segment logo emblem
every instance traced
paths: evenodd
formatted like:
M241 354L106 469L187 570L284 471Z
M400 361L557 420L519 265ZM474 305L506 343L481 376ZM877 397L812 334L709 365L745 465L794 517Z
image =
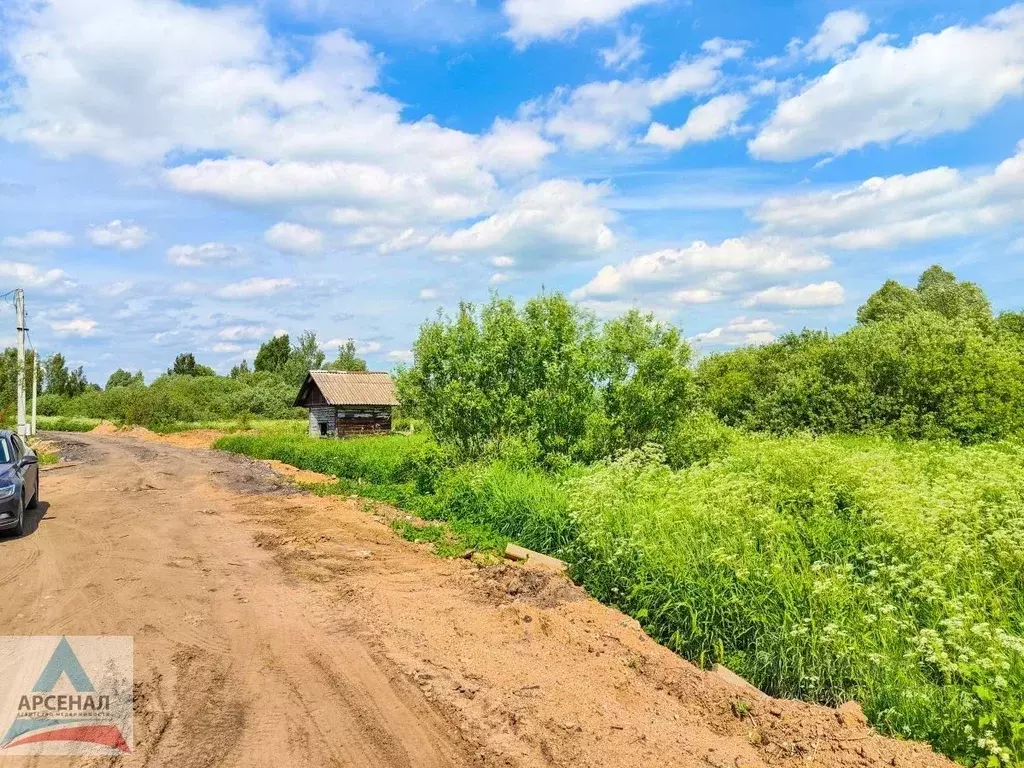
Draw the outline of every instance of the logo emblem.
M0 718L0 727L9 723L0 742L0 754L105 755L124 754L132 752L132 638L120 637L0 637ZM33 670L40 670L31 684Z

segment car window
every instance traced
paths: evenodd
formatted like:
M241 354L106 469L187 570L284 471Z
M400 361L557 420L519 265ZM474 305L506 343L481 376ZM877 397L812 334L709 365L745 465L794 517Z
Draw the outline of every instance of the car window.
M14 460L19 461L24 456L25 448L20 438L16 435L12 435L11 439L13 444Z
M0 438L0 463L12 463L12 457L7 440Z

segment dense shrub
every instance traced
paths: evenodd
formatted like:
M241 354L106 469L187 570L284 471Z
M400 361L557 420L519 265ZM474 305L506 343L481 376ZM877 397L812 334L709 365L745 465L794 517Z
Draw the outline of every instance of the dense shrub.
M284 419L304 416L304 411L291 407L296 391L277 377L271 375L254 374L237 379L217 376L163 375L149 385L114 386L106 390L92 390L72 398L50 394L39 397L39 413L56 416L78 416L107 419L119 423L143 425L153 427L170 423L234 419L246 414L256 417Z
M932 268L922 276L923 287L915 291L889 282L859 311L860 323L841 335L805 331L760 348L747 348L708 357L699 364L697 378L703 404L730 425L782 434L805 429L817 433L885 433L908 438L952 438L968 444L1012 435L1024 428L1024 341L1011 314L995 322L983 293L972 283L958 283L948 274Z
M426 421L437 440L451 446L462 460L514 453L517 457L530 456L556 467L570 459L587 460L665 437L692 407L695 397L689 365L690 350L677 329L654 322L653 317L633 311L600 327L594 317L560 294L539 296L518 307L512 300L495 298L479 309L464 303L455 318L440 317L423 325L414 346L415 364L398 375L400 398L405 406Z

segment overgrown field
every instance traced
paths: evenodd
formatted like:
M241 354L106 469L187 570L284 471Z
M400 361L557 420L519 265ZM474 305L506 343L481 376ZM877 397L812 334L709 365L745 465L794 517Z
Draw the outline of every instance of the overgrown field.
M237 435L221 439L219 447L335 475L365 493L397 503L424 516L478 525L569 561L574 576L592 595L636 617L655 638L698 664L724 663L772 694L833 704L852 698L861 702L873 723L886 732L930 741L940 750L967 763L996 759L1009 764L1024 757L1024 446L1011 440L969 447L933 442L900 443L874 437L778 438L738 434L711 459L682 470L669 469L656 447L635 451L616 460L554 475L501 462L455 465L425 437L390 437L337 441Z

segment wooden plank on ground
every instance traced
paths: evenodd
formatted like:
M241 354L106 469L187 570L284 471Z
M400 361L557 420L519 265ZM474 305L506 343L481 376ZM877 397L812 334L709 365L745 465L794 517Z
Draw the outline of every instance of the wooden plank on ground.
M515 544L509 543L506 547L505 556L510 559L527 563L533 565L537 565L561 572L567 570L567 565L562 561L552 557L528 549Z

